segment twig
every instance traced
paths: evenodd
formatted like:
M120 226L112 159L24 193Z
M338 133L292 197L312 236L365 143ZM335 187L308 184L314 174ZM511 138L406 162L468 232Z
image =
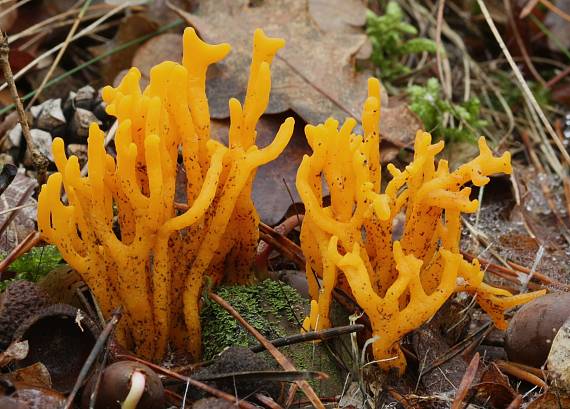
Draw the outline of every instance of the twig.
M0 262L0 281L2 278L2 274L15 260L35 246L40 242L40 233L36 231L32 231Z
M286 235L296 227L301 225L303 219L303 215L297 215L291 216L286 219L280 224L272 229L277 233L282 235ZM271 245L261 240L258 245L257 256L256 264L259 266L264 265L266 269L267 258L272 249ZM266 226L269 227L271 230L271 226Z
M25 112L16 87L14 78L9 61L9 47L6 34L0 30L0 62L5 81L8 85L12 99L15 104L23 134L32 157L32 161L37 172L37 178L40 185L46 180L47 174L47 168L49 164L49 160L36 148L31 135Z
M302 269L305 265L305 259L297 252L291 249L291 247L284 243L284 241L279 238L266 233L260 230L260 237L263 241L268 243L272 246L278 250L286 257L295 263L298 267Z
M541 379L537 376L523 369L508 362L504 361L497 361L496 364L502 371L517 378L537 386L543 389L543 390L547 390L548 388L547 384Z
M28 104L28 108L32 106L44 89L45 86L51 77L58 65L73 37L85 13L91 4L92 0L85 0L85 1L67 35L57 55L51 65L48 71L45 75L41 83L37 89L35 94L32 98Z
M287 371L295 371L296 369L289 359L277 349L260 333L243 318L230 304L217 294L210 292L209 297L228 312L267 349L280 365ZM296 383L303 391L312 403L314 407L321 409L325 408L317 395L310 385L306 381L302 380L300 381L296 381Z
M516 362L500 360L496 360L495 364L502 363L507 363L508 365L512 365L532 374L545 381L547 380L547 377L548 371Z
M77 393L81 387L97 357L106 344L109 337L122 316L121 307L118 307L112 314L111 318L99 336L95 344L85 362L77 378L73 388L67 399L64 409L70 409Z
M270 397L262 394L260 393L256 393L255 395L258 400L265 405L271 409L283 409L283 407L276 402Z
M570 66L567 66L566 68L561 71L555 76L548 81L545 85L546 88L550 89L560 81L570 74Z
M218 398L234 403L239 407L243 409L257 409L256 406L246 401L238 399L234 396L194 379L177 373L132 355L119 354L116 358L125 359L141 363L149 367L155 371L163 374L175 379L185 382Z
M544 6L557 15L568 22L570 22L570 15L562 10L558 7L549 1L547 0L538 0L538 2L542 3ZM530 9L529 11L528 15L530 13Z
M349 325L317 331L312 331L301 334L297 334L280 338L270 341L274 347L280 347L305 342L318 340L322 341L337 337L345 334L362 331L365 327L363 324L355 324L353 325ZM256 353L264 351L265 347L262 345L258 345L250 348L251 351Z
M475 378L479 365L480 358L479 353L476 353L472 359L464 375L457 391L456 396L452 404L451 409L461 409L463 405L463 402L468 393L469 389Z

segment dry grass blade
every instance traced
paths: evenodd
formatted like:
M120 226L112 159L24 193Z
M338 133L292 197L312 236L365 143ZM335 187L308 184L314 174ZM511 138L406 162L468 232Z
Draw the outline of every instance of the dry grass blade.
M59 63L77 29L92 1L93 0L85 0L83 5L73 23L57 55L43 79L40 85L37 89L36 93L28 103L28 108L32 106L39 97L43 90L47 82L48 82Z
M70 41L74 41L89 34L102 24L104 22L127 7L131 6L132 1L127 1L121 4L120 4L98 19L73 36ZM17 74L13 76L14 80L17 80L27 73L41 61L58 51L63 47L63 42L44 52L20 70L19 70ZM9 84L5 83L0 86L0 91L6 88Z
M33 202L28 204L26 204L14 207L0 211L0 216L6 214L19 210L30 207L34 206Z
M479 366L480 358L479 353L476 353L472 359L467 369L457 390L456 396L452 404L451 409L461 409L463 405L463 402L468 393L469 389L475 378Z
M21 0L20 2L16 3L9 7L3 10L0 14L0 18L4 17L6 15L12 11L31 1L32 0Z
M563 144L559 140L557 137L554 129L546 117L529 87L516 63L503 40L490 14L488 9L483 0L476 0L489 27L513 71L518 81L522 91L530 106L538 116L543 125L559 150L566 163L570 166L570 155ZM549 143L547 140L544 140L545 145Z
M296 371L295 367L285 355L284 355L276 348L260 333L243 318L230 304L217 294L213 293L209 293L209 297L227 311L249 332L266 348L281 366L287 371ZM314 407L324 409L325 407L311 386L305 381L296 381L296 384L301 388L313 405Z

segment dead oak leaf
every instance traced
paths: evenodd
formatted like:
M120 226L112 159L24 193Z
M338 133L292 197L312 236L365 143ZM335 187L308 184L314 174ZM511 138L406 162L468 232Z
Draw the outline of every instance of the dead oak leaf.
M309 123L319 123L332 116L342 121L347 117L359 118L361 107L366 95L367 81L372 72L355 70L353 57L367 41L365 33L350 33L334 30L325 32L310 15L307 0L265 0L252 8L247 1L233 1L225 7L220 7L220 2L203 1L196 14L187 13L180 10L177 11L207 41L215 43L229 41L234 48L226 59L212 68L208 80L208 97L210 104L210 112L213 118L228 118L228 101L232 96L242 100L246 91L251 52L252 35L255 28L262 28L268 35L286 39L288 45L278 53L272 67L272 91L267 113L279 113L291 109Z

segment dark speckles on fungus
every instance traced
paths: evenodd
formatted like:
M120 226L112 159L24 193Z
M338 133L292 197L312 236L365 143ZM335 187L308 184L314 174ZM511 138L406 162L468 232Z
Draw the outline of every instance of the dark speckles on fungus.
M249 194L256 168L276 158L284 148L293 133L293 118L286 119L270 146L255 150L255 128L257 120L266 108L270 90L270 62L285 41L268 37L259 29L254 34L255 51L244 105L231 99L232 115L228 147L210 139L210 120L205 87L207 66L222 60L231 48L226 44L211 45L200 40L193 29L187 29L183 35L184 51L182 64L166 61L152 68L149 84L143 92L140 87L140 73L136 68L130 69L117 87L105 87L102 94L109 114L117 117L118 127L115 138L116 161L105 153L104 133L94 124L90 126L88 144L89 176L81 177L77 157L66 158L63 140L54 139L53 150L58 172L52 175L39 193L38 224L45 239L57 245L66 261L78 271L93 292L107 320L115 308L122 304L126 317L116 330L119 342L147 359L158 360L164 356L168 345L177 350L189 352L196 361L201 355L199 304L202 284L207 274L214 283L249 281L258 235L258 217ZM174 204L178 162L184 166L187 177L186 193L189 204L183 211ZM60 202L61 186L66 190L70 205ZM118 227L113 224L114 215L118 220Z

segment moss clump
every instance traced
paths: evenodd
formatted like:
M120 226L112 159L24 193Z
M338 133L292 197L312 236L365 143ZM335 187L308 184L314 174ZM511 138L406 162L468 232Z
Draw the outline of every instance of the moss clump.
M8 280L0 281L0 292L4 291L9 284L17 280L27 280L32 282L36 282L42 278L48 273L62 263L62 257L55 245L47 245L40 247L34 247L27 253L18 258L10 265L9 269L16 273L15 278ZM7 254L0 254L0 260L3 260Z
M268 279L258 284L246 286L230 286L218 288L216 292L233 306L243 317L269 340L289 335L299 328L297 317L303 317L303 309L307 304L293 288L279 282ZM214 302L207 301L201 313L205 359L210 359L226 348L233 346L242 346L247 347L259 344L233 317ZM288 330L289 326L292 331Z
M296 290L285 284L268 279L258 284L245 286L220 287L216 292L233 306L244 318L269 340L299 333L301 325L300 319L308 312L310 302L300 296ZM207 301L201 311L204 359L211 359L228 347L242 346L247 347L258 345L257 340L252 336L232 317L214 302ZM279 348L291 360L298 370L315 370L327 373L330 378L324 381L308 381L320 395L335 395L342 392L344 377L337 363L330 355L325 344L308 342ZM275 366L275 359L266 351L258 354L271 366Z

